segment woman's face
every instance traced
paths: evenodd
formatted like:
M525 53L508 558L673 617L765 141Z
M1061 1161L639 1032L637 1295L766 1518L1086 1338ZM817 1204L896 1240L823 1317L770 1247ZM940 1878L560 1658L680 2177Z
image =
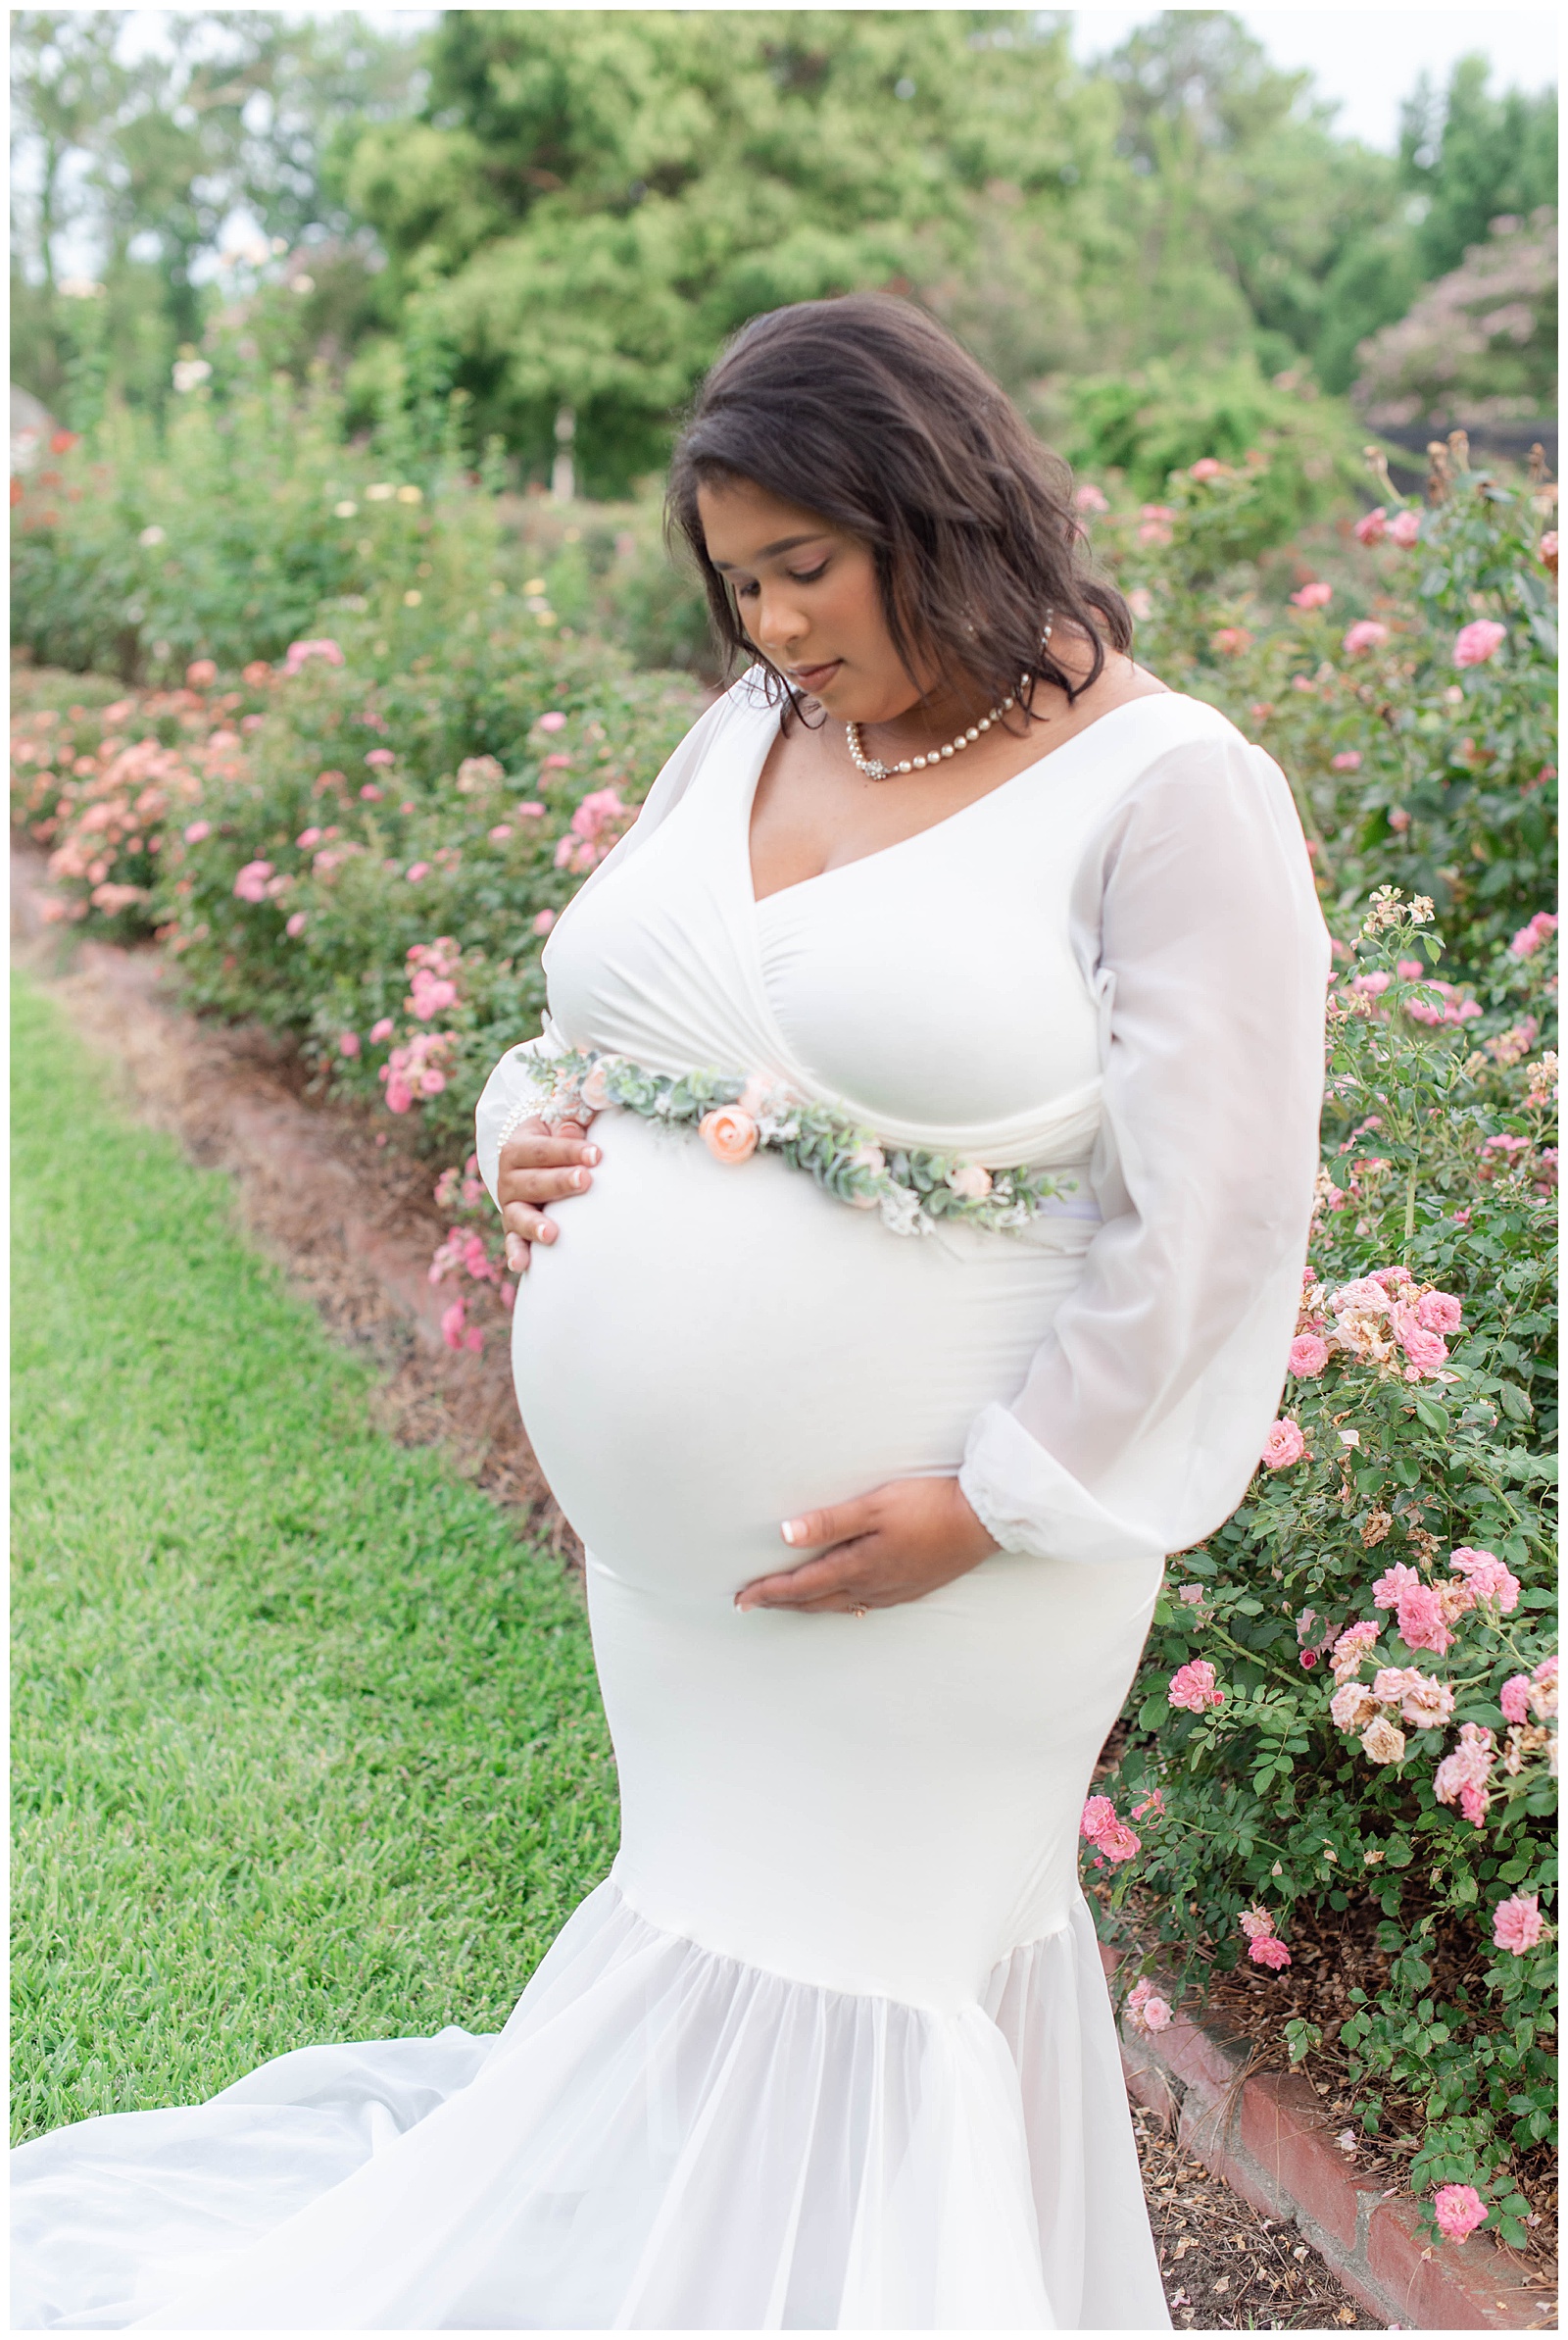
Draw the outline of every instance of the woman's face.
M807 509L781 501L749 480L737 477L698 487L698 506L709 557L733 593L742 625L753 644L797 686L839 721L865 723L887 722L909 709L921 695L894 648L884 618L872 554L866 545Z

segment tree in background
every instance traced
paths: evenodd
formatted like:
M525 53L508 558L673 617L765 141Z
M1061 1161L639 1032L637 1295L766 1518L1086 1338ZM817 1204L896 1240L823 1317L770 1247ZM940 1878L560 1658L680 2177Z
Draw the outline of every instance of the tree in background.
M303 360L327 335L346 351L372 321L371 250L340 197L337 142L344 125L410 105L416 61L412 48L355 15L300 24L256 9L165 14L159 45L134 52L132 11L19 11L12 17L14 220L12 282L15 371L47 402L61 397L87 344L108 348L115 384L133 401L159 407L168 396L175 352L196 347L221 295L210 276L224 226L245 224L255 259L309 238L319 255L293 321L290 354ZM94 250L93 278L59 274L61 247Z

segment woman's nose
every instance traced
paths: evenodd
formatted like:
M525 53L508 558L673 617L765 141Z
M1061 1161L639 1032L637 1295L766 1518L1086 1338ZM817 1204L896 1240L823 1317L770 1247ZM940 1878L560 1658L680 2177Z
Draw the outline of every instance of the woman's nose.
M798 641L806 630L802 615L783 598L763 592L760 596L754 636L760 646L771 651L781 651Z

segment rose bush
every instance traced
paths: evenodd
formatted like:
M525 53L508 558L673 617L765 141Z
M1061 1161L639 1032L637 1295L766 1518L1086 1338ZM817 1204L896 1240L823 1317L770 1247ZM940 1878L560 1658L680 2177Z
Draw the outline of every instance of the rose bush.
M1331 2029L1355 2083L1362 2127L1377 2132L1391 2089L1427 2113L1410 2174L1416 2191L1473 2184L1494 2231L1518 2243L1527 2207L1509 2164L1552 2134L1556 1727L1551 1440L1555 1425L1552 1269L1555 1057L1547 1050L1555 989L1540 946L1498 952L1482 976L1488 1006L1452 1021L1433 981L1429 910L1388 892L1377 901L1334 983L1324 1173L1285 1401L1249 1498L1206 1546L1174 1559L1130 1711L1131 1732L1105 1792L1160 1801L1138 1864L1118 1872L1108 1899L1135 1904L1184 1989L1246 1956L1278 1971L1290 1963L1291 1912L1300 1907L1374 1921L1388 1980L1376 1999L1350 1988ZM1310 2059L1324 2040L1298 2022L1292 2058Z

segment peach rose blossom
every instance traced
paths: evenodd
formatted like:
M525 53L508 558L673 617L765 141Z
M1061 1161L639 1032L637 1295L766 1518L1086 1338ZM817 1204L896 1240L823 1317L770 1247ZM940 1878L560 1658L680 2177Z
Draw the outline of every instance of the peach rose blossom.
M755 1152L759 1141L759 1129L755 1119L735 1106L725 1106L714 1109L702 1118L698 1125L699 1133L716 1161L728 1165L743 1163Z
M1360 1743L1363 1751L1371 1761L1383 1765L1400 1763L1405 1755L1405 1735L1391 1721L1380 1715L1370 1722L1361 1734Z
M592 1112L596 1113L606 1109L611 1103L606 1070L602 1064L595 1064L581 1083L579 1093L582 1104Z
M977 1164L961 1164L948 1174L947 1183L954 1192L966 1199L982 1199L991 1192L993 1182L989 1171Z

